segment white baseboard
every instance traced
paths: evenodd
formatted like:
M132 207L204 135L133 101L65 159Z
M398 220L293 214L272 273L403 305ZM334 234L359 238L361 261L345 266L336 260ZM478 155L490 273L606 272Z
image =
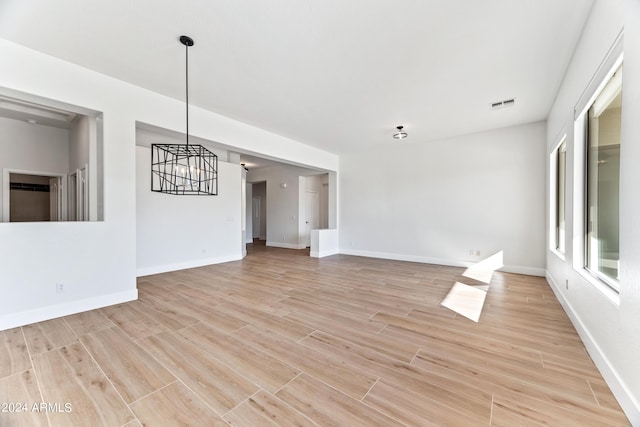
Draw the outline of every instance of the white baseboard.
M334 249L336 250L318 251L310 251L310 257L313 257L320 258L335 255L340 253L338 249Z
M238 255L232 255L221 257L209 258L205 258L182 262L155 266L138 268L136 272L137 277L140 277L162 273L187 269L228 262L241 260L243 257L241 253L236 254Z
M468 267L474 264L473 262L461 261L454 261L445 259L412 255L389 253L383 252L348 249L340 248L338 253L342 254L375 258L412 262L443 265L461 267Z
M515 266L509 265L498 269L498 271L519 274L528 275L532 276L545 277L546 270L542 268L529 267L523 266Z
M307 246L304 244L298 244L284 243L280 242L266 241L266 246L282 248L299 250L300 249L305 249Z
M588 352L591 358L598 369L623 410L633 426L640 426L640 404L635 400L622 379L607 358L582 322L570 303L565 297L551 275L547 271L546 278L552 290L578 333Z
M111 294L52 305L36 309L0 316L0 331L52 319L82 312L135 300L138 298L138 289L130 290Z
M470 267L477 263L475 261L457 260L439 258L400 254L372 251L366 251L350 249L345 249L341 248L338 253L342 254L369 257L421 263L460 267ZM508 265L498 269L501 271L519 274L531 275L545 277L545 270L541 268L517 266L512 266Z

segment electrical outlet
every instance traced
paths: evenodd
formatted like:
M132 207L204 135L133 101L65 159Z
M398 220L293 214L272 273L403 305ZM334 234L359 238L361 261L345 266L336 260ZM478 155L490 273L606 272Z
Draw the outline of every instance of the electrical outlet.
M62 283L56 283L56 292L59 293L63 293L64 291L64 284Z
M472 249L469 250L469 255L472 256L474 255L474 250Z

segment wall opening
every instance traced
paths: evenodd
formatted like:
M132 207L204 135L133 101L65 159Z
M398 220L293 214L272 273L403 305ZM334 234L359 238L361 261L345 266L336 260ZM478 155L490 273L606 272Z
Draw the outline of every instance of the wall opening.
M100 221L104 219L103 205L102 114L88 109L9 90L0 88L0 182L0 222L75 221ZM49 215L45 214L45 198L48 202ZM38 194L27 194L28 188Z

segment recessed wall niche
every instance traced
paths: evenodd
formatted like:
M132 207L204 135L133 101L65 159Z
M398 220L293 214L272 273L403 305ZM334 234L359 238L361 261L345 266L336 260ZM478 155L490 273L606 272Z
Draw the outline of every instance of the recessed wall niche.
M103 221L103 132L102 113L85 108L14 91L0 87L0 222L91 221Z

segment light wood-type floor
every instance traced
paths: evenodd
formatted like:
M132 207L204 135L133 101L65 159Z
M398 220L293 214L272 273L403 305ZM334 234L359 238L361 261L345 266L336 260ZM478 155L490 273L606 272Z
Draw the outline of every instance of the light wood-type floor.
M544 278L495 272L478 324L439 305L456 281L472 285L479 284L460 275L464 269L339 255L322 259L308 258L308 252L266 248L255 245L246 260L141 278L138 282L140 300L0 332L0 402L27 404L27 412L0 413L0 426L164 426L181 425L204 426L522 426L529 425L588 426L629 425ZM33 411L32 404L49 403L46 411Z

